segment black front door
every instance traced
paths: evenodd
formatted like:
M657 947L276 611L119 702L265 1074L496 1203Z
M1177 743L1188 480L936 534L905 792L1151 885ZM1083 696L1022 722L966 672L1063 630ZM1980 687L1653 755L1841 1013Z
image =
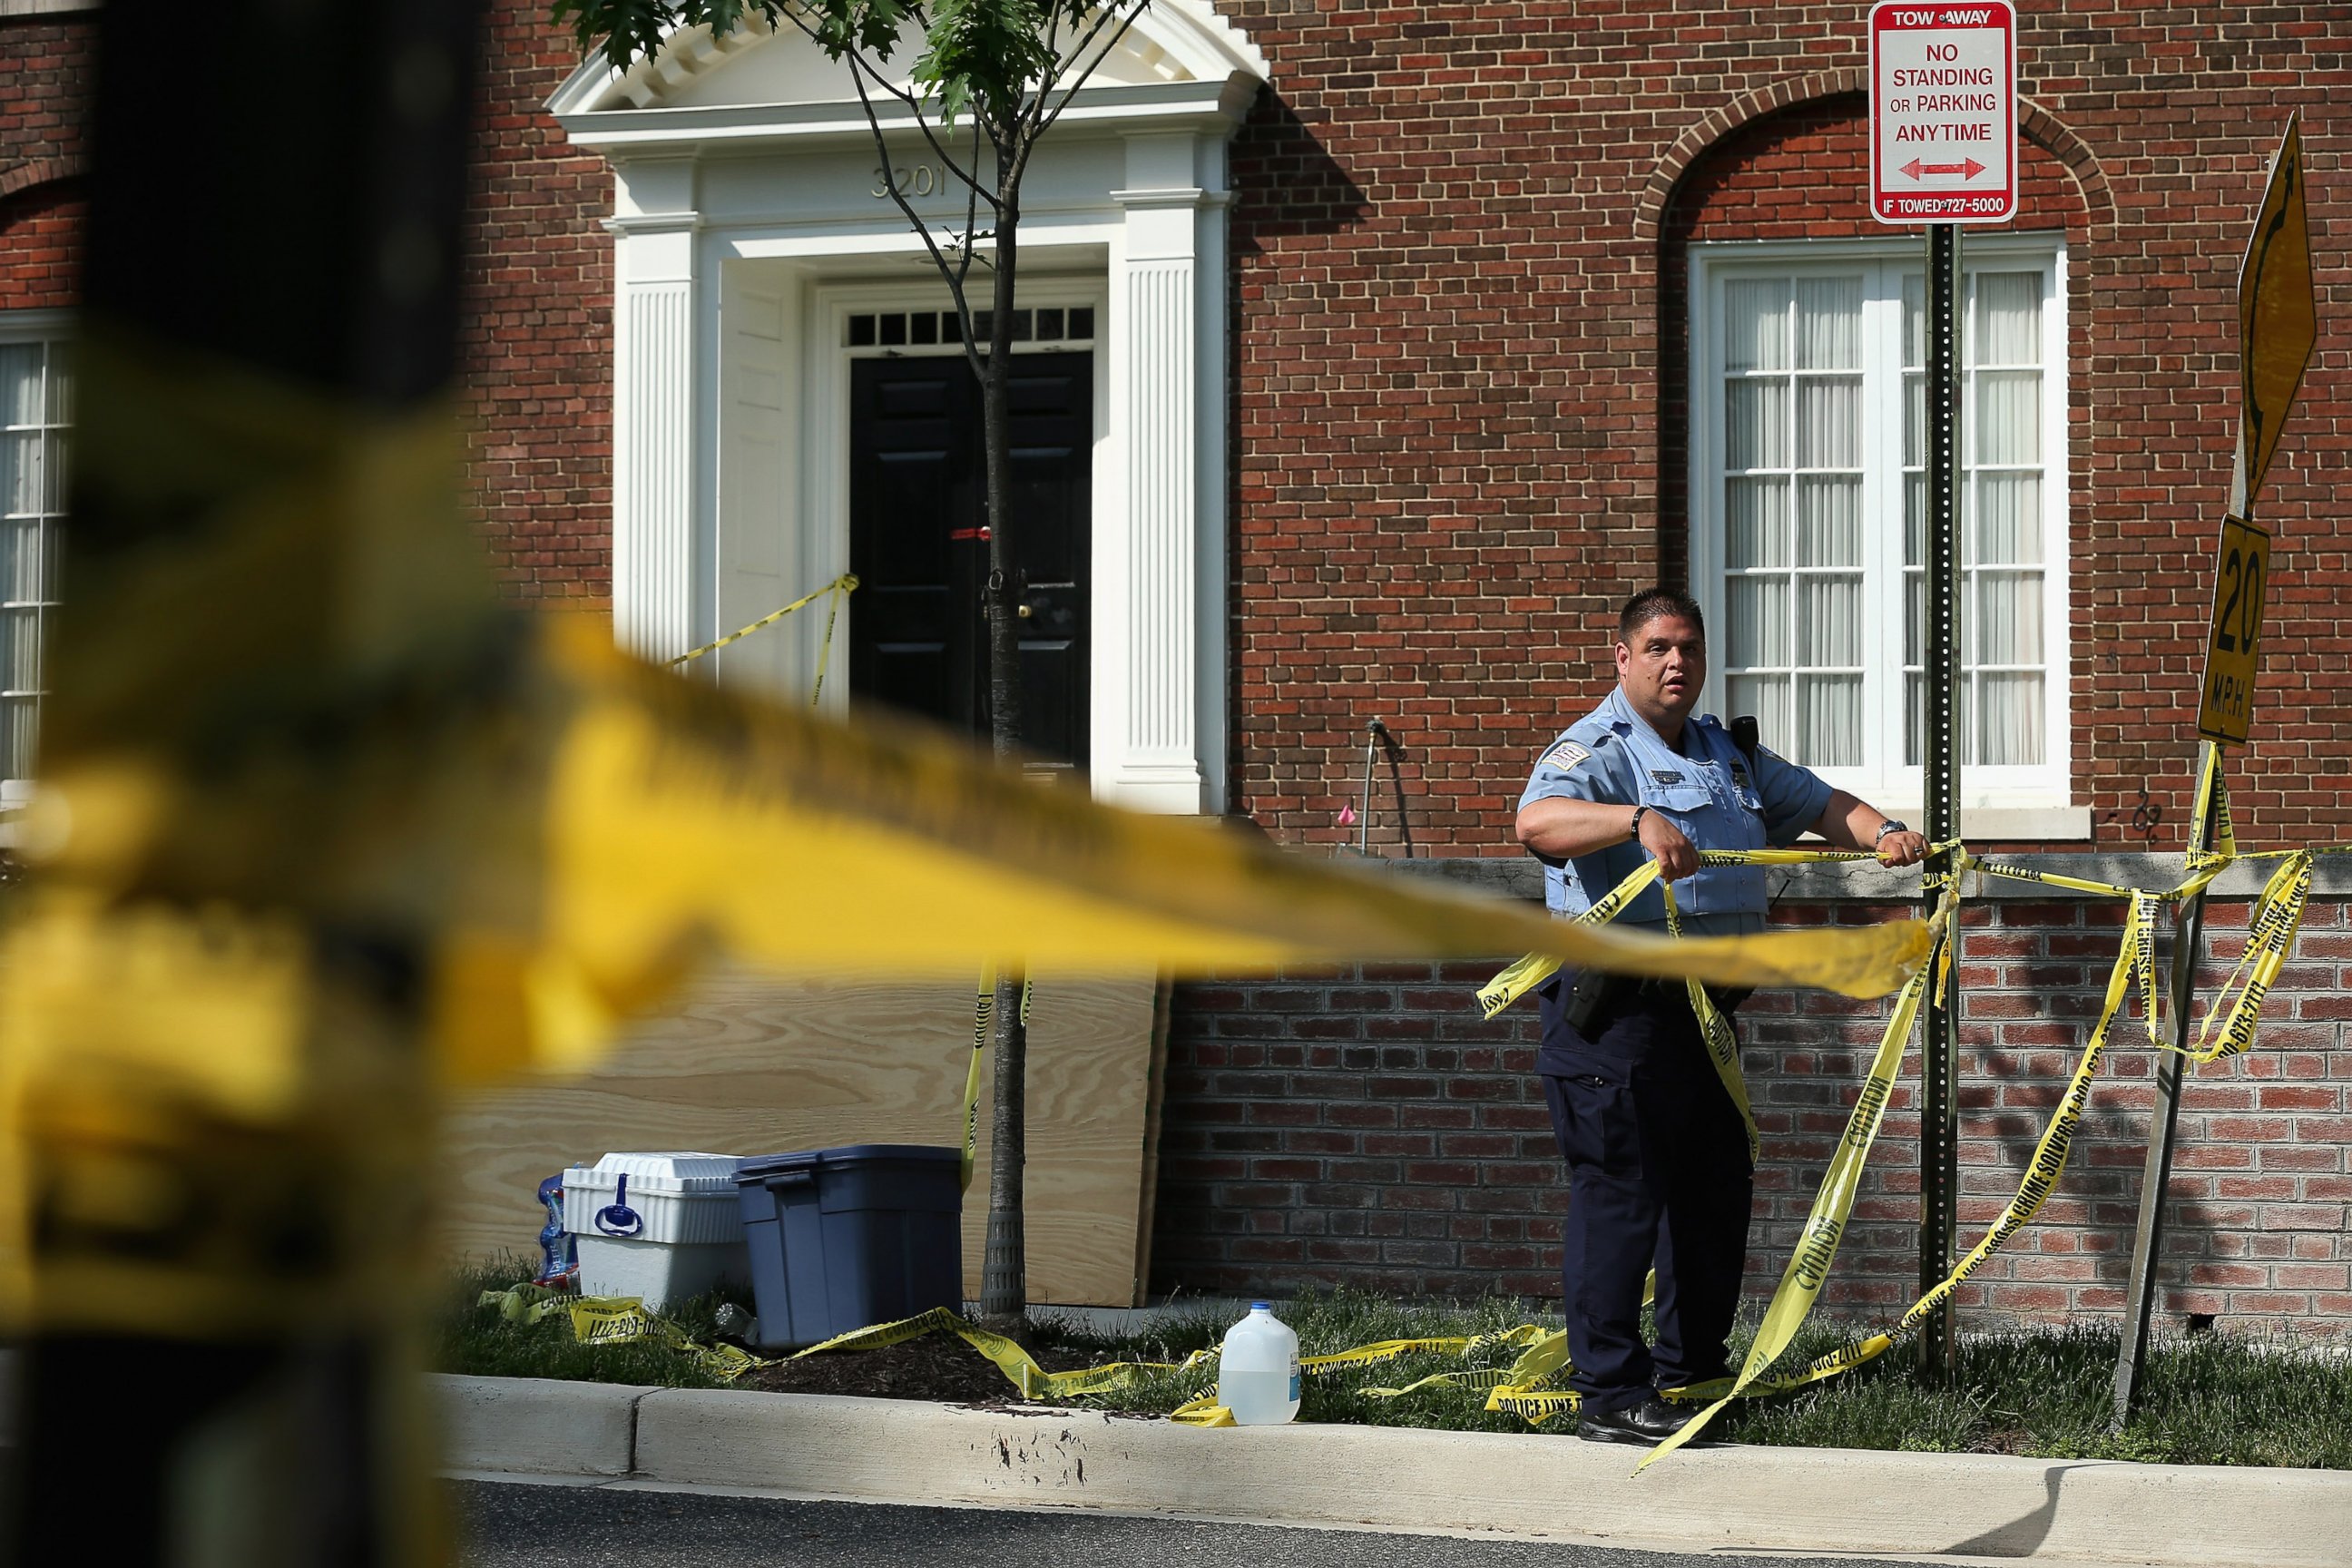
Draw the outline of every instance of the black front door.
M876 700L976 734L989 730L983 591L987 569L980 390L970 366L959 356L858 359L852 365L851 570L861 579L852 616L850 682L854 697ZM1010 545L1023 582L1021 656L1024 744L1037 761L1056 767L1084 769L1087 746L1092 356L1083 352L1017 355L1011 387L1013 490Z

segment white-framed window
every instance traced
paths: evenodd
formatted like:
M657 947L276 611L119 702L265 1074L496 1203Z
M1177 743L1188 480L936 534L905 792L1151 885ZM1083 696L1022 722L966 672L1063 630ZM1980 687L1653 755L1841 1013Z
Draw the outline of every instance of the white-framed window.
M50 620L58 606L58 559L62 544L68 433L73 415L73 385L67 316L61 312L0 312L0 807L26 798L37 766L40 708L47 689L46 657Z
M1924 744L1925 547L1927 542L1925 240L1894 236L1881 240L1695 245L1691 260L1691 553L1693 591L1709 616L1711 668L1707 707L1757 716L1767 744L1874 802L1916 803ZM2064 248L2057 235L1964 237L1960 510L1962 681L1958 742L1965 799L1985 806L2057 806L2068 802Z

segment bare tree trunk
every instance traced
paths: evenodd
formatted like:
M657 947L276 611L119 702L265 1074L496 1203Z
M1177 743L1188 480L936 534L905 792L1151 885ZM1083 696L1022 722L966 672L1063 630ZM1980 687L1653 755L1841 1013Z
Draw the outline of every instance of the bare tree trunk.
M1010 546L1012 535L1009 406L1018 216L1016 191L1000 179L989 352L982 377L989 563L985 602L989 641L988 680L992 750L1000 763L1017 759L1021 736L1020 611L1024 588ZM1025 1026L1020 1004L1024 978L1017 968L1006 968L997 981L990 1203L982 1274L981 1312L988 1319L1017 1319L1025 1310L1025 1246L1024 1231L1024 1168L1025 1161Z

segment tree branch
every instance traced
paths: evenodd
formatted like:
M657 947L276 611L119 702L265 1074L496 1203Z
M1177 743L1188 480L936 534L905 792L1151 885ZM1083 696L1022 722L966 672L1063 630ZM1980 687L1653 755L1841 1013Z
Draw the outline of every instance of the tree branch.
M978 186L976 181L971 183L972 194L969 198L964 242L954 274L949 279L952 300L958 314L965 356L977 379L985 380L985 363L973 335L972 315L967 301L965 283L977 251L977 223ZM972 159L975 171L979 162L982 130L980 116L972 116Z
M883 186L917 234L943 279L949 282L960 311L963 310L962 277L950 263L930 234L927 222L917 214L893 177L887 144L862 79L853 70L853 82L856 87L877 153L883 161ZM973 238L967 233L964 247L968 254Z
M1133 8L1122 14L1118 0L1114 0L1072 52L1071 60L1079 62L1109 24L1117 18L1117 28L1092 63L1086 64L1068 86L1058 103L1047 113L1043 112L1045 101L1060 84L1057 78L1041 82L1034 97L1033 112L1043 114L1025 141L1012 182L1016 188L1031 153L1091 77L1097 66L1118 44L1150 0L1136 0Z
M912 93L893 84L862 51L851 47L835 58L845 59L883 159L887 176L890 160L865 80L868 77L886 92L907 107L914 127L944 167L995 208L995 197L980 183L976 160L968 173L939 142L922 110L919 100ZM820 48L825 47L820 35L802 16L797 6L783 12Z

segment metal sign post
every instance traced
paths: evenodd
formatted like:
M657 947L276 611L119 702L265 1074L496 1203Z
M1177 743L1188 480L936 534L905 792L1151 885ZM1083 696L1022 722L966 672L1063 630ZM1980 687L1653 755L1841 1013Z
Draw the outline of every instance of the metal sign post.
M2239 277L2242 416L2229 502L2216 558L2215 599L2200 696L2191 857L2212 848L2218 811L2203 787L2209 776L2219 791L2219 747L2246 744L2269 577L2271 536L2251 521L2252 507L2316 339L2316 305L2312 281L2298 119L2292 115L2272 164ZM2112 1430L2122 1430L2134 1414L2148 1342L2185 1051L2189 1045L2195 963L2202 941L2203 893L2187 900L2177 921L2172 982L2173 1050L2160 1054L2136 1225L2122 1339L2113 1385Z
M1926 547L1924 831L1931 844L1949 844L1959 837L1958 711L1963 679L1959 666L1961 329L1960 223L2006 221L2017 213L2015 12L2007 0L1970 5L1896 4L1883 0L1870 15L1871 152L1869 209L1881 223L1927 225L1927 267L1926 424L1928 511ZM1957 1232L1957 998L1934 990L1922 1011L1920 1293L1940 1285L1951 1266ZM1938 1308L1918 1338L1922 1367L1939 1373L1951 1370L1956 1344L1950 1309ZM1943 849L1927 862L1924 900L1931 910L1952 872L1953 853ZM1948 936L1957 950L1962 933L1956 924Z
M1945 845L1958 837L1959 759L1957 749L1959 556L1958 547L1960 332L1959 229L1940 222L1928 229L1927 430L1929 509L1926 571L1928 645L1925 654L1926 745L1923 772L1925 833L1930 844ZM1957 1089L1958 998L1931 987L1922 1011L1921 1205L1919 1289L1923 1295L1941 1282L1951 1264L1957 1230ZM1940 1306L1924 1324L1919 1338L1921 1366L1929 1371L1949 1371L1955 1348L1951 1311ZM1927 861L1922 896L1931 910L1952 870L1952 853L1939 848ZM1956 922L1947 938L1957 946L1960 933Z

